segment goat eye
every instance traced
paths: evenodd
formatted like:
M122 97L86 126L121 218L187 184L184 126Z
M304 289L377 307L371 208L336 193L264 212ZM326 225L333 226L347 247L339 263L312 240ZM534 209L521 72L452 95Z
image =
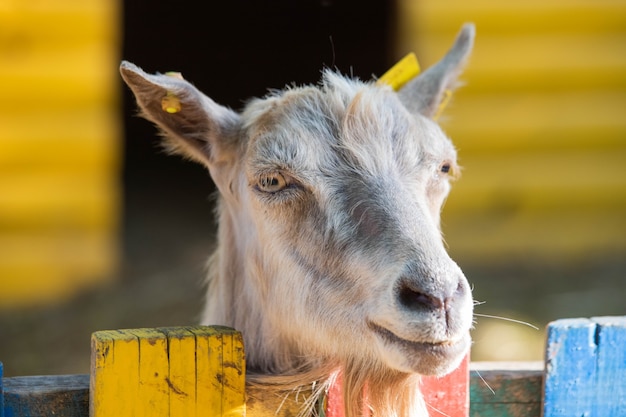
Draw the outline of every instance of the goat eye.
M443 173L449 173L451 169L451 164L446 162L447 163L443 163L440 167L440 171Z
M285 177L283 175L276 173L270 174L265 174L260 177L257 186L259 190L264 192L271 193L277 192L285 188L287 184Z

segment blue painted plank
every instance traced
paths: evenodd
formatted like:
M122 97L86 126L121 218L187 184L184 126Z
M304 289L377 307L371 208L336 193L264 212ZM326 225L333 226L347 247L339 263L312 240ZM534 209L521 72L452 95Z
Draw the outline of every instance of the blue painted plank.
M593 382L596 376L595 358L596 352L595 333L596 325L590 319L566 319L553 322L548 325L546 352L546 370L544 390L544 416L558 417L589 416L593 406Z
M4 378L3 382L4 394L4 417L32 417L47 416L70 417L89 417L89 375L54 375L52 376L33 376Z
M4 399L3 380L3 365L1 361L0 364L0 417L4 417Z
M547 417L583 416L588 417L603 417L626 416L626 316L624 317L607 317L588 319L569 319L552 322L548 326L546 353L546 369L544 393L543 415Z
M598 346L596 366L596 398L593 409L593 416L626 416L626 316L621 317L609 317L591 318L597 324L596 337Z

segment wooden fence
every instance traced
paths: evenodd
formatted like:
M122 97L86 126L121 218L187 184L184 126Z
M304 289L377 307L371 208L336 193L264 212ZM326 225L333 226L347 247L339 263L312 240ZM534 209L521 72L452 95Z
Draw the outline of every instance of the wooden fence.
M255 417L296 415L294 411L305 400L307 392L285 398L269 395L261 389L246 390L244 350L241 334L227 327L190 327L107 331L95 332L92 338L92 366L90 375L34 376L2 378L2 366L0 362L0 417L63 416L69 417L126 416L193 416L206 415L220 417L250 416ZM574 416L607 417L626 416L626 316L585 319L566 319L550 323L547 332L545 363L475 363L468 368L467 360L455 373L443 379L429 378L424 385L425 394L431 407L430 417L441 415L453 417L549 417ZM326 417L341 417L335 406L339 401L337 389L332 388L327 399Z

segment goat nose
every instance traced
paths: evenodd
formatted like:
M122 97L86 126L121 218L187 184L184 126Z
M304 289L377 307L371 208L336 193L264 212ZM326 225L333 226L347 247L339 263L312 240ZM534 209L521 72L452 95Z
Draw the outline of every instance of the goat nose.
M399 289L398 294L398 298L401 305L408 309L413 311L426 310L438 310L443 308L445 302L443 298L415 288L407 282L404 282Z
M422 288L413 281L407 280L402 280L398 288L397 296L401 305L411 311L421 311L446 309L450 307L450 303L453 303L455 299L463 297L466 291L466 287L461 279L452 291L440 290L431 290Z

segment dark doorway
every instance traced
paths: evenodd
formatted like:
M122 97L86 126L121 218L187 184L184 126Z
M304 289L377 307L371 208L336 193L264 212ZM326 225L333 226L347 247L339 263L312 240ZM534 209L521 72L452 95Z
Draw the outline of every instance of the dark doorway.
M122 57L137 64L149 72L178 71L218 103L239 109L248 97L264 95L268 88L281 88L291 83L304 84L317 83L323 68L330 67L363 79L382 74L390 65L392 50L394 2L385 0L249 1L129 0L124 2L123 26L124 40ZM156 130L147 122L135 116L135 103L128 90L124 88L124 120L125 124L124 159L124 250L127 261L142 255L165 262L196 239L211 237L212 221L211 203L208 198L214 187L204 168L176 157L168 156L159 150Z

